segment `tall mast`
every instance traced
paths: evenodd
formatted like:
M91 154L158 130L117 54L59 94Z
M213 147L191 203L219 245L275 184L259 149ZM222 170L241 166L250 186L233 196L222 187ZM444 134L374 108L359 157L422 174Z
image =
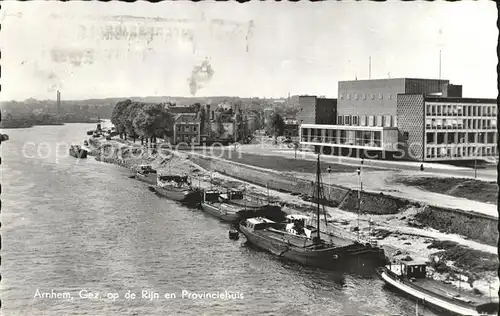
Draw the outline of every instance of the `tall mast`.
M317 234L318 240L320 237L320 154L318 154L317 165L317 209Z

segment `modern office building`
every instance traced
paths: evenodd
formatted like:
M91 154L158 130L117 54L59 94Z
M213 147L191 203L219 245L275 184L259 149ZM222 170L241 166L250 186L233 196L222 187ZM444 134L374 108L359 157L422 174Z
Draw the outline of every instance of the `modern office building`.
M423 79L404 79L393 79L345 81L339 83L336 124L322 124L317 121L301 125L300 132L301 146L311 146L326 153L355 155L423 161L473 159L477 156L494 156L498 154L496 143L496 121L497 105L495 99L482 99L462 98L462 86L450 84L448 80Z

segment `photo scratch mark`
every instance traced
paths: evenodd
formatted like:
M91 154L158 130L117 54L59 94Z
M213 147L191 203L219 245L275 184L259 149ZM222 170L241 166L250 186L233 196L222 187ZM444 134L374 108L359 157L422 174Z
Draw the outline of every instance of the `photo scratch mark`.
M188 80L190 89L190 93L194 96L199 89L203 88L203 86L210 82L215 72L211 66L209 61L207 58L201 65L195 66L192 72L191 76Z

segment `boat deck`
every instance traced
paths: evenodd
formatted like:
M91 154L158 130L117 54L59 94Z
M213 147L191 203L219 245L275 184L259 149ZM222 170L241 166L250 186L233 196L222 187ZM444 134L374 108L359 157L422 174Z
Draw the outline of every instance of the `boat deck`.
M278 230L272 229L264 230L261 233L280 240L285 240L296 246L301 247L306 247L313 246L313 240L309 239L304 236L300 236L291 234ZM327 241L336 246L341 247L347 246L353 244L353 242L345 239L327 235L325 234L321 234L323 239Z
M460 290L453 285L444 283L436 280L430 279L417 279L412 283L425 289L446 297L458 303L477 305L477 304L486 303L487 301L481 296L465 290Z

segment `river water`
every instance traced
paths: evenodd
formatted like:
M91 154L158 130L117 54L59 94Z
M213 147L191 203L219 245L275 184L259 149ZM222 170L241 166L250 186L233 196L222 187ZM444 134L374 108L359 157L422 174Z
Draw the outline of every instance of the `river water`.
M82 143L87 130L94 128L94 124L68 124L63 126L37 126L32 128L3 130L11 139L1 144L2 170L2 193L1 228L2 232L1 289L2 311L4 315L278 315L415 315L415 303L384 288L382 282L375 276L342 275L303 267L278 260L274 257L246 246L244 236L237 241L228 240L229 226L197 210L189 209L154 195L147 188L147 184L129 178L132 172L120 167L95 161L93 157L81 161L66 155L70 143ZM203 292L222 293L226 298L196 297ZM71 296L56 298L45 297L46 292ZM427 309L420 309L422 315L436 315ZM159 293L142 297L142 291Z

